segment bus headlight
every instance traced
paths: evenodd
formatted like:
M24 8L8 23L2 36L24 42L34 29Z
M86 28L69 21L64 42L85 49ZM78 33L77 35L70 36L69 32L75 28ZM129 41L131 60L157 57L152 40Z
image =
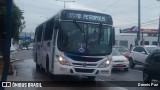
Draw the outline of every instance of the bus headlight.
M99 68L105 68L109 66L111 62L111 60L107 60L105 61L99 65Z
M69 60L67 60L63 57L59 55L56 55L56 57L59 63L63 65L69 65L71 64L67 61Z

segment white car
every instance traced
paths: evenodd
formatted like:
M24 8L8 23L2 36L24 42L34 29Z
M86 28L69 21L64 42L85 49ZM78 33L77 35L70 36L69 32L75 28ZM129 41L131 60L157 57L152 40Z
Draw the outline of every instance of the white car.
M128 71L129 66L129 62L127 58L125 56L121 55L121 53L117 50L114 48L113 47L112 58L112 69L116 68L119 69L125 69L123 70Z
M22 47L22 50L27 50L27 47Z
M129 66L132 68L135 68L133 67L137 64L140 65L144 65L145 61L145 60L150 53L157 49L159 49L160 51L160 47L153 45L145 45L143 46L135 46L132 50L129 57L129 62L130 62Z
M28 46L29 51L30 50L33 50L33 46Z

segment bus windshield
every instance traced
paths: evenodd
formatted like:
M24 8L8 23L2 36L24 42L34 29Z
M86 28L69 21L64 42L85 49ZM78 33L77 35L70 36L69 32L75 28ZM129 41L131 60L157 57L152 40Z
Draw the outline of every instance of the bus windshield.
M110 26L97 24L85 23L76 22L76 25L75 22L63 21L60 24L60 28L58 36L58 46L59 50L64 52L73 53L89 55L107 55L108 52L110 52L108 48L110 48L109 45L110 38L112 27Z

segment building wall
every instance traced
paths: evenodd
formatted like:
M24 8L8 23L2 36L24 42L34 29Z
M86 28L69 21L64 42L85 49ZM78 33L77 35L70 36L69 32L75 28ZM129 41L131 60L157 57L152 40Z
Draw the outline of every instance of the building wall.
M116 35L115 37L116 41L116 45L119 46L125 46L129 48L131 43L134 47L135 43L135 38L138 36L134 35ZM149 41L149 45L152 45L157 43L158 37L150 37L146 35L144 35L144 38L145 42L144 42L146 46L148 43Z

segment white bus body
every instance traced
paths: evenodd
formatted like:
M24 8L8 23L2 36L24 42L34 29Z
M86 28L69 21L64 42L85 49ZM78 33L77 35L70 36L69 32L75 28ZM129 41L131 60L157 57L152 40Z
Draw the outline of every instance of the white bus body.
M64 9L58 14L53 17L47 21L39 25L36 29L35 38L35 42L33 48L33 58L36 64L37 69L38 68L40 67L45 69L47 73L51 73L55 75L68 75L89 76L93 77L98 76L110 76L111 74L112 63L111 65L112 55L111 56L112 51L112 47L114 42L114 36L115 38L114 31L112 25L112 18L108 15L105 17L106 14L76 10L68 10ZM100 40L98 45L97 43L95 46L94 43L90 44L89 43L93 42L89 39L91 32L93 35L93 30L91 29L99 30L99 35L97 39ZM82 43L78 42L74 49L74 44L76 44L75 40L79 40L82 38L77 35L85 36L84 37L84 39ZM80 33L76 35L74 29L76 28ZM64 13L71 15L72 15L69 19ZM85 20L83 15L83 20L82 21L82 14L85 15L86 19ZM72 32L74 36L72 38ZM105 25L106 20L107 18L107 22ZM93 15L91 16L86 16L88 15ZM71 32L72 28L74 28L73 31L72 30ZM92 20L89 19L92 17ZM93 48L93 47L97 47L98 48ZM92 45L94 45L90 46L88 45ZM100 45L102 46L97 46Z

